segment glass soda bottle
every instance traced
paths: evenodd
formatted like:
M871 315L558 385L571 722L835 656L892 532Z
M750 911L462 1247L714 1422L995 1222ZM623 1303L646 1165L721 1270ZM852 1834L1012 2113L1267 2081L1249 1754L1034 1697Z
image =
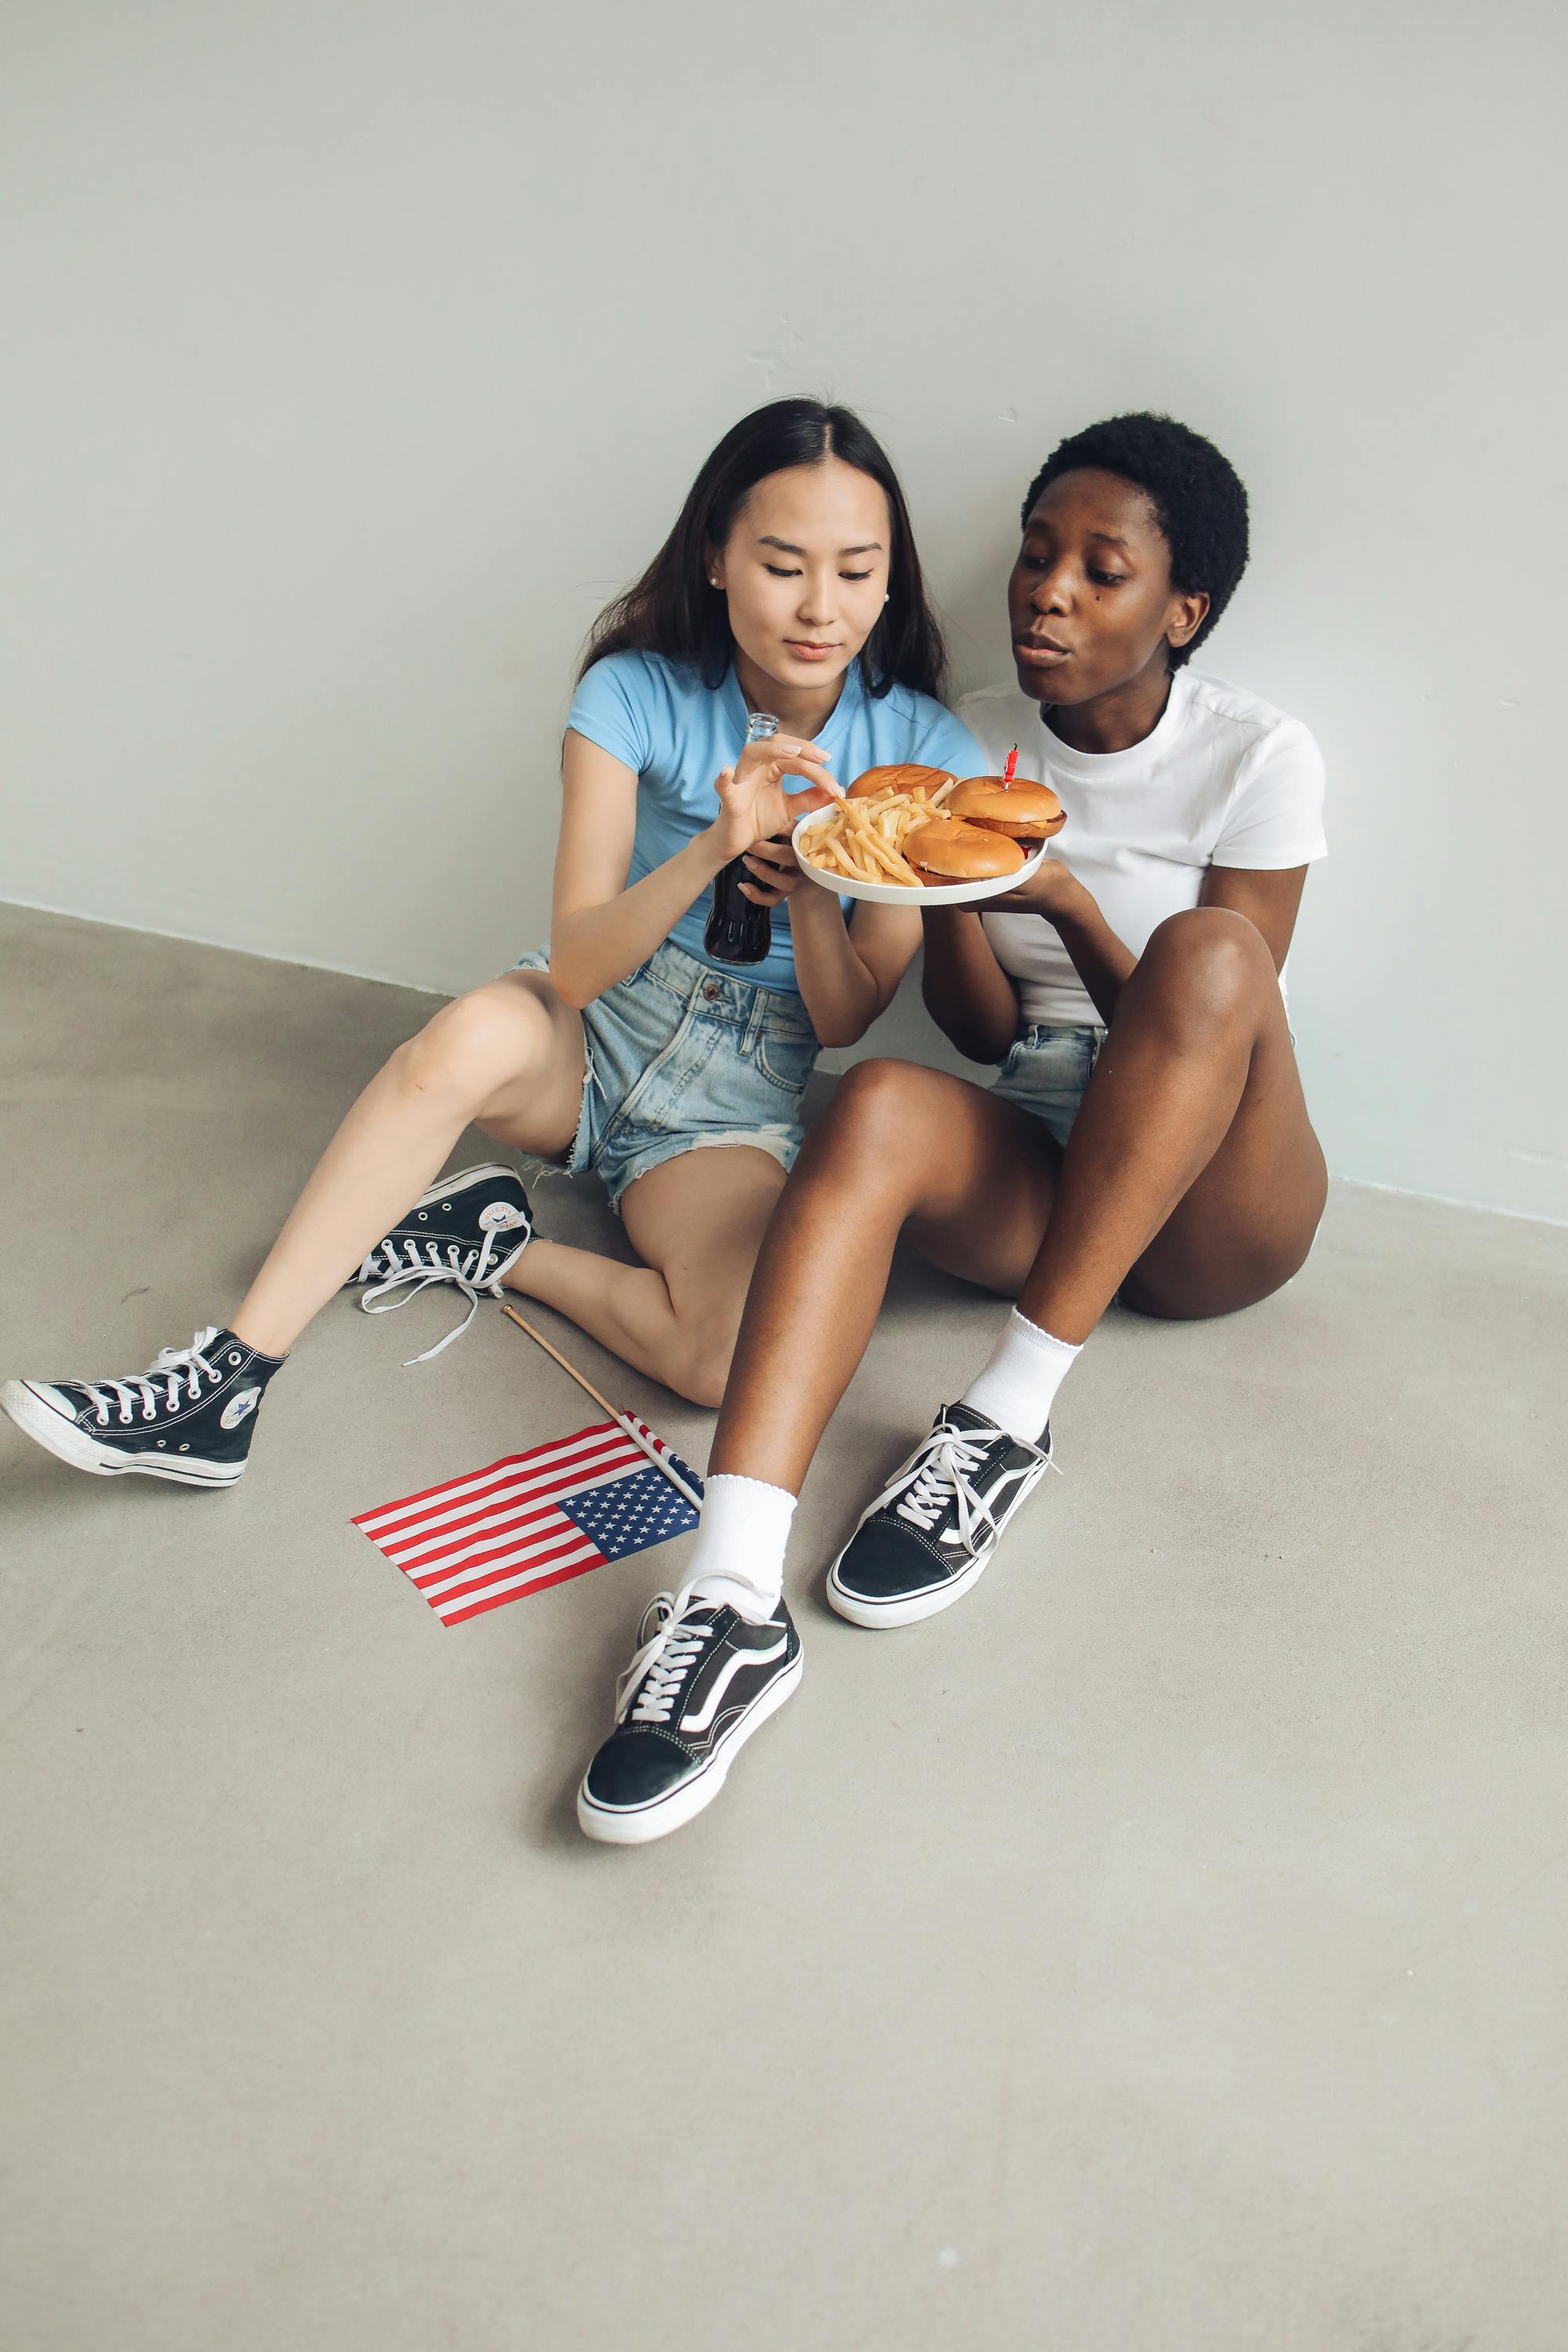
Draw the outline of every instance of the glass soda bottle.
M743 896L740 885L753 878L739 856L721 868L713 884L712 906L704 935L706 952L719 961L745 966L764 961L773 944L771 909ZM770 739L779 732L780 720L768 713L754 712L748 715L745 745Z

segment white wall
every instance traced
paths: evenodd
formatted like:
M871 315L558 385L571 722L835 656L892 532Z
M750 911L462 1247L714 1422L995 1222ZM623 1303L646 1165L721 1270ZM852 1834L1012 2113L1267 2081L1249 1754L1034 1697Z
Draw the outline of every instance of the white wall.
M1337 1172L1540 1214L1568 1215L1568 1060L1560 1045L1564 798L1545 687L1563 626L1563 336L1559 316L1561 19L1549 6L1407 0L1258 8L1254 0L750 7L705 0L542 10L493 0L280 0L250 11L180 0L10 0L0 66L5 523L0 543L5 786L0 895L448 989L484 974L542 935L559 724L574 650L599 602L644 562L718 432L771 392L811 388L861 407L900 462L965 685L1008 674L1001 592L1018 495L1056 436L1117 407L1163 406L1218 438L1250 484L1254 566L1206 659L1309 719L1329 754L1333 856L1310 884L1292 993L1310 1093Z

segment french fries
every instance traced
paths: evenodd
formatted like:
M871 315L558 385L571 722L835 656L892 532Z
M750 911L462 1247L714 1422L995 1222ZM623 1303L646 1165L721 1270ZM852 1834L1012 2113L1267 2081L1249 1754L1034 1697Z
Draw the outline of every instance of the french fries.
M805 861L820 871L866 882L892 883L916 887L925 887L922 877L902 855L903 844L913 828L944 814L941 805L956 785L951 779L929 796L889 790L838 803L802 834L799 847Z

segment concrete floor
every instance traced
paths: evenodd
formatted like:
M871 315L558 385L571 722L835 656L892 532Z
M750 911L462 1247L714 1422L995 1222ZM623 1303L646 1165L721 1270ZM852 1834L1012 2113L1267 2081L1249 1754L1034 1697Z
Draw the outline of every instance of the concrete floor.
M446 1631L349 1523L351 1514L589 1419L564 1379L494 1311L434 1365L399 1369L451 1313L439 1299L376 1323L339 1301L272 1391L250 1473L226 1496L78 1476L0 1424L7 1610L4 2130L8 2147L0 2337L9 2352L1560 2352L1568 2336L1562 2227L1568 2153L1563 1384L1568 1232L1340 1188L1310 1268L1278 1301L1231 1323L1182 1329L1111 1317L1076 1373L1058 1420L1063 1465L973 1600L927 1627L879 1640L825 1612L821 1566L870 1481L988 1344L995 1307L908 1271L801 1506L793 1574L809 1672L700 1824L640 1853L586 1845L571 1806L646 1591L679 1575L677 1546ZM7 1028L0 1154L8 1239L0 1371L126 1373L226 1313L353 1088L429 1004L410 992L56 918L0 908ZM710 1421L576 1341L581 1361L701 1465ZM580 1239L613 1232L600 1197L548 1186L550 1229Z

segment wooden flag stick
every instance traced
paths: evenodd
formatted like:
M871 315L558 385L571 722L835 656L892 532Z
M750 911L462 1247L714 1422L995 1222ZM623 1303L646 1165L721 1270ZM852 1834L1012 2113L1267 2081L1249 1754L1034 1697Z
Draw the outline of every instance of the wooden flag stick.
M538 1329L503 1301L502 1311L534 1340L593 1399L654 1464L676 1489L698 1510L701 1511L701 1498L674 1467L641 1433L626 1414L610 1405L600 1392Z

